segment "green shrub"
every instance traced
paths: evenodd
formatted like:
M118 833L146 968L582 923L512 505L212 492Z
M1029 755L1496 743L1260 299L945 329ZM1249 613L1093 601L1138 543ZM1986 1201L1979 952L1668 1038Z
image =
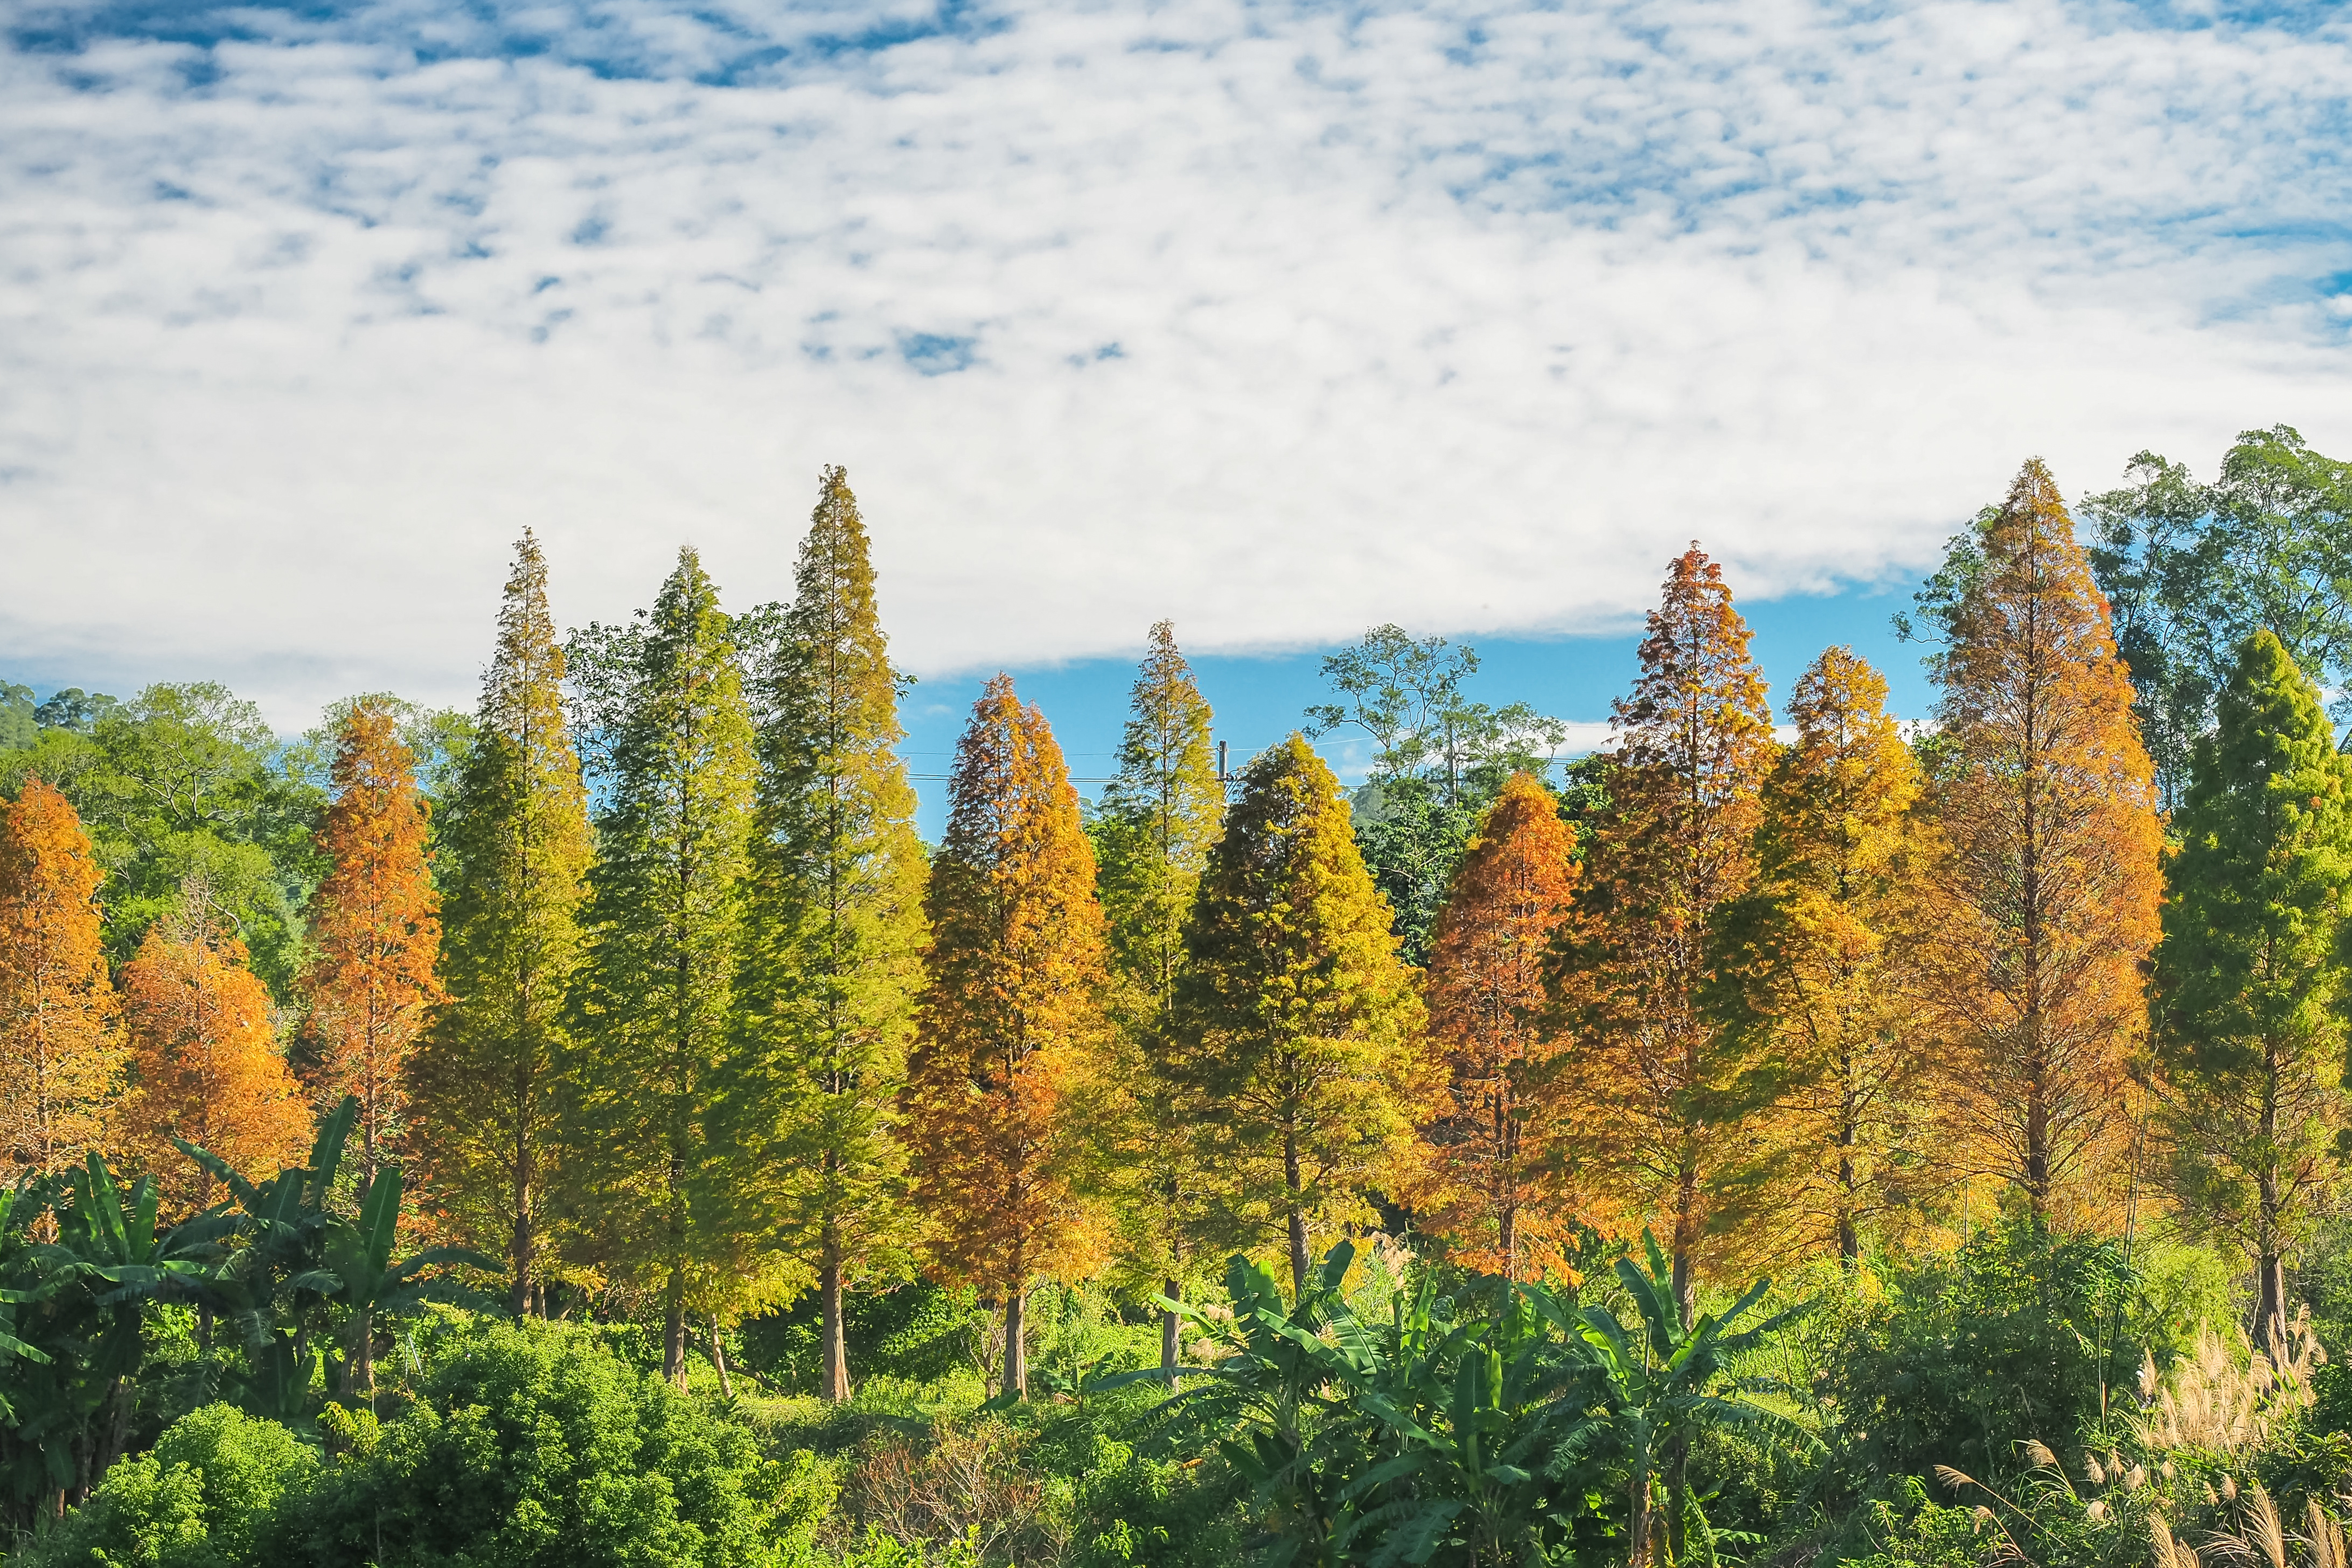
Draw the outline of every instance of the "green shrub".
M299 1506L283 1510L275 1561L326 1565L373 1561L386 1567L463 1562L476 1568L597 1568L624 1565L750 1568L806 1561L816 1524L831 1503L831 1479L806 1454L782 1465L763 1459L748 1432L559 1327L502 1324L468 1329L436 1349L415 1405L383 1425L380 1435L324 1473Z
M234 1568L258 1561L257 1546L283 1495L299 1495L317 1470L318 1456L279 1424L243 1414L225 1404L193 1411L165 1430L152 1451L114 1465L86 1503L20 1560L28 1568Z
M1923 1473L1939 1462L1987 1479L2017 1469L2019 1445L2031 1438L2070 1449L2125 1405L2147 1352L2166 1363L2182 1340L2184 1317L2199 1312L2208 1286L2193 1260L2165 1259L2164 1272L2154 1274L2116 1240L2064 1237L2020 1222L1980 1233L1955 1254L1926 1261L1895 1276L1884 1301L1845 1314L1841 1342L1825 1362L1826 1393L1840 1414L1849 1473L1865 1492L1882 1476Z
M1997 1542L1987 1539L1983 1523L1972 1509L1939 1506L1930 1501L1924 1486L1916 1477L1904 1477L1895 1484L1894 1499L1868 1504L1866 1534L1873 1550L1867 1555L1847 1558L1843 1568L1979 1568Z

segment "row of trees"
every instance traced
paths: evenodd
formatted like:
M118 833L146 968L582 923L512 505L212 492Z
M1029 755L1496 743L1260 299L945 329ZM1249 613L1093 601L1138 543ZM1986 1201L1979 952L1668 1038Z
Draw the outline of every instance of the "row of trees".
M1135 1289L1177 1298L1233 1250L1286 1258L1297 1290L1326 1238L1411 1223L1471 1266L1517 1279L1571 1274L1600 1239L1657 1228L1686 1321L1699 1275L1785 1252L1925 1238L2002 1205L2062 1226L2112 1225L2161 1170L2184 1215L2235 1238L2258 1263L2274 1330L2282 1259L2326 1206L2341 1125L2342 766L2316 693L2276 637L2249 636L2191 768L2170 860L2129 670L2054 482L2037 462L1955 545L1919 602L1941 700L1934 729L1906 737L1867 663L1833 647L1796 683L1782 746L1723 574L1696 545L1672 563L1612 746L1559 792L1534 764L1556 726L1466 699L1467 653L1382 627L1331 665L1337 701L1309 720L1363 727L1381 753L1362 821L1302 734L1219 781L1204 703L1165 624L1154 629L1113 783L1088 820L1045 720L1001 676L982 695L957 751L944 841L919 842L864 529L844 474L825 473L788 604L730 616L691 551L635 622L558 637L536 542L520 545L469 743L428 813L416 772L436 730L375 700L341 715L302 961L295 1071L272 1049L268 999L201 874L110 975L91 849L65 792L27 781L0 838L0 1033L14 1069L0 1113L20 1165L56 1169L97 1142L160 1152L174 1132L264 1169L299 1144L299 1101L356 1100L359 1163L414 1165L439 1229L505 1259L518 1311L570 1289L659 1313L670 1374L683 1375L688 1327L817 1291L827 1394L846 1394L844 1292L917 1268L975 1286L1005 1314L1005 1385L1024 1386L1022 1303L1031 1279L1113 1271ZM173 1200L202 1205L208 1177L189 1170Z

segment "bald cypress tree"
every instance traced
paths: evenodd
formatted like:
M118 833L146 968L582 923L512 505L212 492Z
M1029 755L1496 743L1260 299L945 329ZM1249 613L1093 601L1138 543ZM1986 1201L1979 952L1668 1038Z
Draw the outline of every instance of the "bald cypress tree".
M762 1184L788 1241L814 1268L820 1298L822 1396L837 1401L850 1393L843 1317L845 1287L865 1272L901 1266L911 1239L905 1203L906 1163L896 1119L924 939L924 852L914 827L915 796L895 747L903 739L864 526L844 469L829 467L798 556L795 595L759 667L758 798L753 825L740 1000L744 1039L734 1106L738 1138L764 1150Z
M1957 544L1941 579L1954 589L1938 614L1947 641L1933 661L1942 686L1940 744L1948 761L1932 783L1931 810L1950 858L1922 890L1933 939L1922 944L1916 993L1944 1041L1931 1082L1943 1126L1938 1151L1955 1175L1992 1179L2033 1220L2073 1226L2104 1222L2118 1209L2129 1126L2127 1067L2148 1022L2142 968L2158 935L2161 828L2155 813L2153 770L2132 710L2133 691L2107 615L2053 478L2037 458L2024 465L2005 500Z
M541 1256L551 1198L562 1184L556 1167L554 1069L562 1041L564 999L580 955L579 919L591 849L583 780L562 705L565 658L548 604L546 559L528 530L518 544L498 620L498 640L477 708L477 739L438 829L446 850L441 981L449 996L411 1067L425 1187L470 1245L509 1257L511 1305L520 1313L543 1302Z
M2319 692L2271 631L2249 637L2219 701L2217 732L2196 745L2187 801L2177 825L2181 847L2168 863L2152 1009L2156 1061L2174 1187L2193 1221L2244 1251L2255 1269L2255 1341L2276 1354L2286 1334L2284 1262L2309 1237L2337 1182L2337 1138L2348 1122L2345 1085L2347 957L2341 937L2352 891L2352 760L2338 752Z
M1391 912L1366 871L1335 776L1302 737L1295 735L1250 762L1204 875L1187 931L1188 967L1175 987L1168 1074L1179 1091L1218 1224L1234 1245L1285 1250L1297 1290L1305 1288L1311 1233L1365 1217L1367 1194L1391 1175L1420 1100L1431 1090L1422 1057L1424 1012L1391 931Z
M1003 1303L1003 1392L1025 1393L1024 1304L1029 1282L1039 1274L1076 1277L1099 1262L1106 1240L1101 1215L1087 1192L1096 1144L1087 1113L1106 1066L1108 968L1094 859L1060 751L1041 712L1019 702L1009 676L990 681L960 742L950 784L950 818L926 893L931 940L905 1101L919 1204L931 1223L930 1257L940 1272Z
M1696 1277L1706 1249L1735 1229L1753 1146L1742 1129L1769 1092L1756 1048L1716 1018L1703 1002L1713 977L1711 923L1753 880L1760 791L1775 755L1764 684L1721 568L1695 544L1672 563L1640 653L1642 669L1633 692L1615 706L1619 744L1605 771L1606 800L1587 846L1578 917L1564 928L1551 982L1575 1043L1558 1081L1571 1102L1584 1158L1627 1216L1628 1230L1654 1222L1667 1246L1684 1324L1695 1321Z
M1764 791L1755 885L1719 917L1718 994L1730 1024L1771 1062L1775 1100L1765 1132L1776 1238L1783 1247L1833 1249L1848 1264L1859 1259L1865 1228L1901 1209L1909 1197L1904 1174L1925 1153L1918 1099L1925 1044L1908 992L1921 877L1931 874L1932 847L1915 811L1922 788L1919 764L1885 707L1885 679L1847 647L1826 649L1795 683L1789 711L1797 732Z
M1164 1058L1176 986L1186 966L1184 930L1209 854L1221 829L1224 792L1213 762L1210 710L1174 638L1171 622L1152 626L1150 648L1132 689L1118 776L1104 790L1093 827L1115 981L1113 1010L1119 1026L1121 1101L1117 1131L1118 1252L1122 1268L1132 1279L1149 1280L1171 1300L1180 1299L1198 1261L1203 1183L1191 1162L1178 1089L1168 1078ZM1178 1356L1178 1315L1162 1310L1162 1369L1173 1370Z
M666 1377L683 1383L687 1309L729 1306L758 1283L761 1259L742 1258L732 1200L742 1178L719 1107L734 1034L733 984L741 949L742 889L753 790L751 737L730 621L719 607L717 588L689 548L639 626L580 639L578 654L606 790L583 921L586 950L570 1000L562 1063L565 1165L592 1262L663 1301Z

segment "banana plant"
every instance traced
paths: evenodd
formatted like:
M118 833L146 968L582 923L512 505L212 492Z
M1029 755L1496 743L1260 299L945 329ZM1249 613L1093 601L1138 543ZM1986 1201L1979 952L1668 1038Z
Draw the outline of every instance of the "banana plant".
M1658 1561L1659 1536L1664 1535L1665 1561L1681 1562L1686 1520L1706 1528L1700 1507L1687 1494L1680 1460L1700 1427L1770 1421L1802 1426L1794 1407L1778 1397L1790 1392L1773 1380L1739 1375L1732 1363L1811 1309L1803 1304L1734 1331L1733 1326L1755 1309L1770 1289L1769 1280L1759 1279L1720 1316L1702 1315L1686 1330L1682 1326L1670 1267L1654 1236L1644 1230L1647 1270L1622 1257L1614 1267L1635 1308L1637 1321L1630 1326L1603 1306L1586 1306L1570 1313L1558 1300L1530 1293L1529 1301L1552 1322L1580 1336L1595 1356L1600 1374L1596 1422L1575 1436L1575 1449L1622 1467L1627 1483L1629 1568Z
M341 1284L331 1298L346 1311L341 1386L345 1398L373 1398L373 1336L377 1321L408 1315L425 1301L472 1299L446 1275L432 1276L427 1271L458 1266L497 1272L503 1265L470 1249L444 1246L428 1247L396 1263L392 1261L403 1194L403 1177L399 1167L387 1165L362 1188L358 1226L339 1225L330 1230L327 1244L328 1269Z
M1541 1290L1504 1285L1502 1310L1491 1317L1470 1317L1448 1326L1434 1319L1434 1284L1424 1278L1416 1291L1391 1295L1392 1323L1380 1337L1373 1356L1351 1355L1339 1375L1356 1390L1362 1408L1383 1426L1396 1456L1354 1482L1349 1500L1360 1510L1341 1542L1378 1542L1370 1561L1420 1564L1440 1555L1471 1563L1543 1563L1584 1510L1588 1478L1578 1463L1598 1375L1580 1341L1552 1334L1559 1306Z
M496 1270L495 1261L463 1248L434 1247L394 1262L404 1184L398 1167L384 1166L360 1188L356 1224L331 1208L330 1200L358 1104L349 1096L320 1123L309 1163L258 1184L241 1178L223 1160L191 1143L178 1146L225 1184L238 1213L231 1222L243 1245L233 1256L224 1297L242 1331L249 1371L242 1384L246 1403L254 1412L292 1424L307 1417L311 1387L323 1358L322 1342L338 1344L337 1382L343 1398L373 1397L373 1338L379 1320L410 1314L423 1300L460 1297L453 1283L428 1272L456 1265Z
M39 1502L53 1511L87 1492L128 1447L143 1353L142 1327L151 1302L195 1300L209 1289L220 1262L222 1226L199 1219L158 1231L155 1184L143 1176L125 1194L100 1153L62 1179L44 1178L17 1188L0 1212L0 1456L12 1503L20 1516ZM38 1239L32 1222L42 1215L51 1222L53 1239Z
M234 1233L236 1246L217 1284L215 1307L242 1343L246 1369L231 1377L239 1401L250 1413L297 1425L304 1419L320 1358L313 1332L325 1326L328 1306L342 1282L327 1266L328 1243L341 1219L328 1205L344 1149L357 1115L357 1100L348 1097L319 1124L309 1163L257 1183L246 1179L217 1156L188 1141L174 1139L174 1145L224 1184L230 1196L218 1211Z

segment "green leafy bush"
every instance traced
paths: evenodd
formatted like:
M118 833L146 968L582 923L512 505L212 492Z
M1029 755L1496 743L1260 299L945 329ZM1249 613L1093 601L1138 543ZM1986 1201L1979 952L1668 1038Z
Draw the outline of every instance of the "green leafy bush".
M230 1568L268 1560L256 1552L282 1497L303 1492L318 1469L318 1455L277 1422L245 1415L227 1405L213 1405L183 1416L163 1433L152 1451L114 1465L86 1503L20 1560L26 1568Z
M763 1459L749 1433L571 1332L541 1324L469 1326L436 1348L417 1404L383 1426L379 1436L328 1471L282 1521L278 1562L336 1564L373 1560L388 1567L462 1561L484 1568L565 1568L630 1564L743 1568L803 1560L833 1493L829 1478L804 1454L794 1467Z
M152 1454L117 1466L90 1500L37 1548L38 1568L153 1564L158 1568L341 1568L363 1562L395 1568L462 1563L476 1568L780 1568L813 1561L813 1538L835 1495L831 1476L806 1453L780 1463L764 1458L747 1430L631 1367L581 1331L538 1324L457 1324L434 1344L414 1403L386 1422L331 1406L319 1425L341 1457L323 1463L285 1426L216 1405L169 1427Z
M1928 1260L1897 1275L1883 1300L1847 1314L1841 1342L1827 1361L1827 1393L1841 1414L1848 1471L1863 1491L1885 1476L1925 1473L1938 1462L1989 1478L2015 1470L2021 1444L2033 1438L2064 1449L2084 1439L2124 1406L2147 1353L2165 1363L2179 1344L2180 1318L2195 1314L2195 1278L2152 1274L2116 1239L2065 1237L2021 1223L1981 1232L1955 1254Z

